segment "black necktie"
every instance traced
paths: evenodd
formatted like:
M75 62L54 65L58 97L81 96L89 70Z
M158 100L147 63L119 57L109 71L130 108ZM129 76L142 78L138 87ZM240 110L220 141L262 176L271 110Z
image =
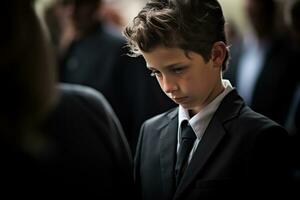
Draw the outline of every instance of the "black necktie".
M187 167L189 154L193 146L196 136L192 128L188 123L188 121L183 121L181 125L181 141L178 155L176 163L175 170L176 186L178 186L178 185L186 167Z

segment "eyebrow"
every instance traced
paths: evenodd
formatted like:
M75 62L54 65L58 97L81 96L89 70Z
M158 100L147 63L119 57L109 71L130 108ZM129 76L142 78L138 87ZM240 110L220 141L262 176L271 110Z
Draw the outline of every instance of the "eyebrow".
M176 63L164 66L160 67L161 68L168 69L176 67L183 65L183 63L179 62L180 63ZM154 67L150 66L148 64L146 65L149 70L158 70Z

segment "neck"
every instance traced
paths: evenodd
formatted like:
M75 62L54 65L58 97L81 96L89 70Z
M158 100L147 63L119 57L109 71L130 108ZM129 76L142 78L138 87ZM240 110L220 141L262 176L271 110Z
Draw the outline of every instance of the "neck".
M225 88L222 82L222 79L220 79L213 90L211 92L203 104L199 107L198 108L189 110L189 114L191 118L192 117L198 113L205 107L210 103L225 90Z

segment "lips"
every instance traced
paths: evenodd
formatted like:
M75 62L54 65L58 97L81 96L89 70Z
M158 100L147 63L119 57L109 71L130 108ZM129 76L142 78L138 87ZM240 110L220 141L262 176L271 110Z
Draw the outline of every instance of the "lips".
M174 97L176 98L172 98L172 100L179 104L181 104L187 102L188 98L189 97Z

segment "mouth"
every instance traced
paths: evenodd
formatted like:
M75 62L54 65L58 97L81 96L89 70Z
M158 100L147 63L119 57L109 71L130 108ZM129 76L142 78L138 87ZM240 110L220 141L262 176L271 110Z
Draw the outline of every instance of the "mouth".
M183 103L187 102L188 98L189 97L176 97L171 99L173 100L173 101L179 104L183 104Z

